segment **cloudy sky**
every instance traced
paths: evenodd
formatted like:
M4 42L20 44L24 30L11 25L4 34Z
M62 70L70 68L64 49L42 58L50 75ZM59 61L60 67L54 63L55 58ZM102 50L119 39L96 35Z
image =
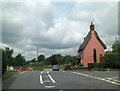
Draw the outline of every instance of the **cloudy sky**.
M95 29L99 35L99 36L107 46L107 50L111 50L111 46L114 42L115 37L118 35L118 3L116 2L85 2L34 2L30 1L32 2L6 2L2 3L2 46L3 48L7 46L13 49L14 50L14 54L13 55L15 56L19 53L23 54L27 60L35 58L37 54L36 53L38 47L39 51L39 55L42 54L46 56L44 57L48 57L54 54L58 53L64 55L77 55L77 52L80 45L83 41L84 38L90 30L89 28L90 24L90 22L94 20L95 28Z

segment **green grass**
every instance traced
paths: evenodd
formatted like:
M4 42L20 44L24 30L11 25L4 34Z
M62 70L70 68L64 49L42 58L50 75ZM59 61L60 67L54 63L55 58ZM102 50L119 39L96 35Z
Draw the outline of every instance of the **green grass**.
M62 69L63 71L64 67L65 66L60 66L59 70L60 69Z
M3 74L3 78L7 78L12 76L18 73L15 71L7 71Z
M37 67L33 66L33 68L32 66L33 70L39 70L41 71L45 68L41 67Z
M44 69L52 69L52 66L43 66Z
M44 69L52 69L54 67L50 66L45 66L45 65L41 67L34 66L32 67L34 71L35 70L41 70L42 71ZM60 66L59 69L64 69L64 66Z
M107 71L107 69L105 68L95 68L92 70L99 71Z

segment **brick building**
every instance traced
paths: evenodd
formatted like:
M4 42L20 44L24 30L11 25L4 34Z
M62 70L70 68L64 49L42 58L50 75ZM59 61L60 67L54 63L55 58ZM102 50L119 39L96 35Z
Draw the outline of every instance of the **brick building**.
M80 61L81 64L83 64L83 67L88 67L88 63L94 63L94 62L98 63L103 62L99 60L104 56L105 51L104 53L104 51L107 47L106 46L103 42L99 37L96 31L95 31L93 22L91 22L90 29L90 30L87 36L85 37L83 42L80 46L78 50L78 57Z

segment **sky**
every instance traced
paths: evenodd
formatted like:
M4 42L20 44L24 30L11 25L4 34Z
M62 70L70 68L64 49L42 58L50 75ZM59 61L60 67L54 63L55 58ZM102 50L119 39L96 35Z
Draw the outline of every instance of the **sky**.
M30 60L37 57L37 47L38 49L38 53L39 55L43 54L46 58L54 54L69 55L77 55L77 52L80 45L90 30L90 25L91 21L93 21L95 26L95 30L98 34L102 41L106 44L107 48L106 50L112 50L111 48L113 43L115 39L118 35L118 3L116 2L34 2L32 1L28 2L3 2L2 5L2 48L7 47L11 47L14 51L13 56L15 56L19 53L20 53L24 56L25 56L26 60Z

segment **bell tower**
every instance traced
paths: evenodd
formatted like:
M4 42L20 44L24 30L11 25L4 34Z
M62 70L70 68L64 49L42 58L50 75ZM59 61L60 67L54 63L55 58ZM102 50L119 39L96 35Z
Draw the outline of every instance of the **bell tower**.
M94 26L93 22L91 22L90 29L90 31L94 31Z

